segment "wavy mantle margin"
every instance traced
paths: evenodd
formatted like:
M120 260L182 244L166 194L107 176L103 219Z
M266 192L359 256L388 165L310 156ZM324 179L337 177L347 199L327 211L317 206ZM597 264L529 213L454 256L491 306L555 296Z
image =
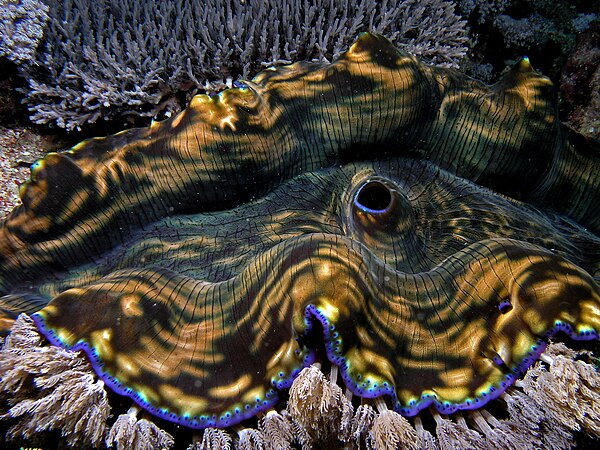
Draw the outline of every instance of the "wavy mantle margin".
M558 207L596 232L600 224L599 155L593 148L581 151L570 144L557 118L552 84L547 79L535 73L527 61L523 61L491 88L451 71L428 67L394 48L383 38L365 33L341 58L330 65L302 63L263 72L251 81L213 97L196 96L189 109L170 120L154 124L148 129L132 130L107 138L85 141L64 154L51 154L33 165L31 180L21 189L22 203L0 227L1 294L6 292L28 272L42 272L57 262L69 264L75 261L36 259L47 235L57 234L82 243L83 254L124 242L132 229L166 216L195 209L203 210L247 200L247 186L257 186L253 195L260 195L299 173L366 156L381 157L400 150L436 162L440 167L509 194L516 194L539 207L547 207L555 197L566 198ZM231 425L270 407L278 400L275 388L287 388L300 370L314 361L314 350L304 349L301 365L273 379L271 388L255 402L222 414L194 420L151 405L142 394L104 373L98 351L82 341L69 348L84 350L106 383L157 416L193 428ZM505 380L484 396L471 398L471 403L441 403L431 396L400 406L399 411L410 417L431 404L444 413L481 406L515 381L543 351L544 343L537 342L520 363L512 367ZM329 360L341 367L345 382L355 394L369 397L390 394L398 408L397 395L386 386L370 392L344 368L347 362L336 353L333 323L312 303L303 311L307 330L319 321L324 328ZM544 337L563 331L575 338L598 339L596 330L576 331L559 321ZM53 344L68 347L56 333L45 326L39 313L34 321ZM92 236L110 235L106 242L88 239L91 224L98 224ZM532 166L526 162L533 158L541 163ZM186 138L184 147L176 144Z

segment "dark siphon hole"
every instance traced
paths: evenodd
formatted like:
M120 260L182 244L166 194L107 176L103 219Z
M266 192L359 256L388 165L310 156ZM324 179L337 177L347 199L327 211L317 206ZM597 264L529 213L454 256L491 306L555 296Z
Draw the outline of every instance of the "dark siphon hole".
M361 187L356 196L355 201L356 206L376 212L381 212L386 210L390 207L392 200L392 195L388 188L380 182L376 181L370 181Z
M498 307L501 313L501 314L505 314L511 311L513 308L512 304L508 300L504 300L503 302L502 300L498 306Z

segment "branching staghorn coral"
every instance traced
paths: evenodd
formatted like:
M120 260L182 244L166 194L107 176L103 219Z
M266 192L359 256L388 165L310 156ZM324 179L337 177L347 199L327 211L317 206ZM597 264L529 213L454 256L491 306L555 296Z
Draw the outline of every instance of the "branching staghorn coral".
M48 0L50 19L45 35L45 44L37 56L35 65L29 66L23 75L30 81L26 100L35 123L54 123L71 131L102 118L107 120L158 116L159 112L168 115L182 109L177 97L186 92L193 93L198 89L219 90L240 78L246 78L267 66L302 60L331 60L347 48L361 31L372 31L383 34L408 51L439 65L456 67L467 51L465 23L454 12L454 4L446 0L386 0L379 2L368 0L322 0L284 1L276 0L220 1L212 0L199 2L152 0L145 2L126 0L66 0Z
M36 0L0 0L0 57L4 57L18 64L31 60L34 57L36 49L43 36L45 26L48 20L48 6L41 2Z

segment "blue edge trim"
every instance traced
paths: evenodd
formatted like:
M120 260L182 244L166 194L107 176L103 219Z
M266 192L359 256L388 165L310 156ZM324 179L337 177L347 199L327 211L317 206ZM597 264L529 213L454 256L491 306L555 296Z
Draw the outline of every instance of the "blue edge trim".
M406 417L416 416L420 411L433 405L442 414L450 414L460 410L468 410L479 409L492 400L497 398L529 369L547 347L546 339L553 336L560 331L564 332L574 340L589 340L600 339L598 332L594 330L576 333L569 324L560 323L548 331L531 349L528 356L515 366L499 385L490 387L487 393L461 403L441 402L433 395L423 395L419 401L403 406L398 402L394 388L387 383L370 387L365 382L357 384L349 375L346 360L341 354L340 349L341 340L338 333L325 315L310 303L305 309L306 332L310 331L318 320L323 328L326 351L329 361L339 367L344 381L354 395L366 398L375 398L386 395L392 399L395 411ZM42 317L36 313L31 316L38 329L53 345L73 351L85 351L94 370L102 381L112 390L118 394L129 397L138 405L157 417L193 429L201 429L209 427L225 428L239 423L275 406L279 399L277 389L288 389L301 370L315 362L315 351L311 350L307 352L302 366L295 370L287 377L281 372L278 380L272 380L273 387L266 394L264 399L257 398L254 405L247 404L243 409L236 408L233 412L226 412L221 415L190 417L183 416L152 406L137 392L125 386L103 369L103 364L94 349L84 342L80 342L72 346L65 345L52 329L47 328Z

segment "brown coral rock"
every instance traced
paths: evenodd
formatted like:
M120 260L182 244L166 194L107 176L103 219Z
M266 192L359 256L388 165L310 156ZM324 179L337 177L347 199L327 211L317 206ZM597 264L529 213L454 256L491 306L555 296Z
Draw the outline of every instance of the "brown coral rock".
M576 47L563 70L560 83L560 88L568 121L577 131L600 140L600 21L596 20L583 32L578 37Z

